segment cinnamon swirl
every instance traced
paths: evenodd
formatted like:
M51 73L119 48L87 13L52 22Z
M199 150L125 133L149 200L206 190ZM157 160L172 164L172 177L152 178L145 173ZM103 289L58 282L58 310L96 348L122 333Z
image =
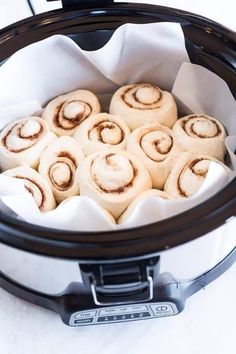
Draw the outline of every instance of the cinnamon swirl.
M80 124L80 125L75 132L74 137L79 143L83 148L86 155L88 155L99 150L111 148L114 148L118 151L126 148L126 142L127 138L130 133L130 130L128 126L120 117L112 115L105 113L100 113L90 117Z
M96 96L91 92L87 90L77 90L72 92L62 95L56 98L49 102L44 111L43 116L50 126L51 130L59 136L66 135L73 135L75 128L79 126L82 122L93 114L98 113L101 111L100 104Z
M145 124L154 124L159 123L168 127L172 127L177 118L177 108L173 97L168 91L163 91L157 86L145 83L126 85L117 90L113 96L110 105L110 113L121 116L125 120L132 130L133 130Z
M207 115L203 114L193 114L184 117L176 121L173 127L173 133L177 141L183 149L193 153L203 154L208 155L217 159L224 162L224 158L226 151L225 142L226 134L224 126L216 119Z
M46 180L38 172L31 168L27 166L20 166L3 172L4 175L20 179L24 181L24 184L27 191L32 194L33 197L39 208L42 212L46 212L56 208L56 203L50 186Z
M44 149L56 136L54 133L50 132L47 122L39 117L34 116L14 121L5 126L0 133L0 167L2 171L22 165L27 165L33 168L37 168L39 161L40 155Z
M55 198L58 203L62 202L66 198L79 194L79 186L78 181L75 177L75 173L77 168L83 160L84 156L82 149L74 138L67 136L63 136L56 139L45 149L41 156L38 170L40 174L44 176L50 184Z
M181 150L176 142L170 129L159 124L149 126L148 125L135 129L130 135L127 142L127 150L137 157L145 166L149 172L152 179L153 187L159 189L163 189L164 185L169 174L176 160L180 154Z
M85 195L92 198L99 204L106 209L117 219L127 207L134 198L142 192L151 188L152 185L150 176L144 165L135 157L126 151L119 151L121 152L112 151L108 152L105 150L90 155L83 161L78 170L78 176L80 187L80 195Z
M186 152L179 157L178 162L174 166L167 179L164 189L164 191L175 198L184 198L189 197L196 193L201 187L207 175L210 163L213 161L220 164L222 166L227 170L229 168L219 161L209 156L203 155L196 155Z

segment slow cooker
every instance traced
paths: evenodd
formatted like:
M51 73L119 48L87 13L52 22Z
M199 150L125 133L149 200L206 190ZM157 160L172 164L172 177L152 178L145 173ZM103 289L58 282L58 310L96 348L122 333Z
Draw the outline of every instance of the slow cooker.
M25 222L19 218L1 202L0 207L0 286L10 293L32 303L59 313L64 323L71 326L78 326L146 319L175 315L183 311L186 299L218 277L236 261L236 243L235 239L236 217L236 177L229 184L211 198L197 206L183 213L162 221L126 230L99 232L71 232L41 227ZM176 22L180 24L184 33L186 48L191 62L204 66L224 79L232 93L236 98L236 34L215 22L197 15L175 9L152 5L129 3L114 3L108 0L93 1L63 0L63 8L26 19L0 30L0 63L4 62L16 51L32 43L56 34L62 34L70 37L84 50L97 50L107 42L118 27L126 23Z

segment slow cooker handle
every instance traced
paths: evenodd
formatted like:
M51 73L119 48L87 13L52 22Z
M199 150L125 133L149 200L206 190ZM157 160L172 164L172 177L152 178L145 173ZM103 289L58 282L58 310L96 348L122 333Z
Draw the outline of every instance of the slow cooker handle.
M58 312L58 296L51 295L40 292L38 292L28 287L27 287L20 283L14 280L0 271L0 287L2 288L11 294L15 296L33 304L38 305L47 309L51 310L55 312Z
M236 247L234 247L230 253L210 270L191 280L181 282L181 286L183 290L186 299L194 294L200 290L205 288L205 286L209 284L215 280L220 276L233 265L236 261Z

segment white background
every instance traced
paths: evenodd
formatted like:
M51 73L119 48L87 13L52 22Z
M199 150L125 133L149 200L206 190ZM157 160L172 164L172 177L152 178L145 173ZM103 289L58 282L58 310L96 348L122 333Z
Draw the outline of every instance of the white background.
M176 317L109 325L76 328L70 328L63 325L55 314L22 301L0 290L0 354L68 354L74 352L81 354L134 354L152 353L159 354L207 354L211 353L218 354L235 354L234 340L236 331L236 309L235 305L236 293L236 264L220 278L206 288L189 299L184 312ZM219 1L209 0L160 0L146 2L188 10L205 16L215 20L236 31L235 15L236 11L236 2L232 0ZM0 28L23 18L31 15L25 0L0 0ZM46 4L45 0L32 0L36 13L60 6L60 0L53 3Z

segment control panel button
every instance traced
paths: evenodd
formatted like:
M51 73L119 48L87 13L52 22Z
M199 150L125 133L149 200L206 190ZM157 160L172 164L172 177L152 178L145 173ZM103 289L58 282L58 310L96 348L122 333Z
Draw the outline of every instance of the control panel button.
M76 319L74 320L74 324L81 325L87 324L91 324L93 322L93 318L86 318L84 319Z
M76 319L82 318L95 317L96 315L96 311L87 311L89 312L85 312L77 313L75 316Z
M154 305L150 305L150 307L152 310L154 314L154 316L158 317L169 316L174 314L175 313L171 305L169 304L152 304Z

